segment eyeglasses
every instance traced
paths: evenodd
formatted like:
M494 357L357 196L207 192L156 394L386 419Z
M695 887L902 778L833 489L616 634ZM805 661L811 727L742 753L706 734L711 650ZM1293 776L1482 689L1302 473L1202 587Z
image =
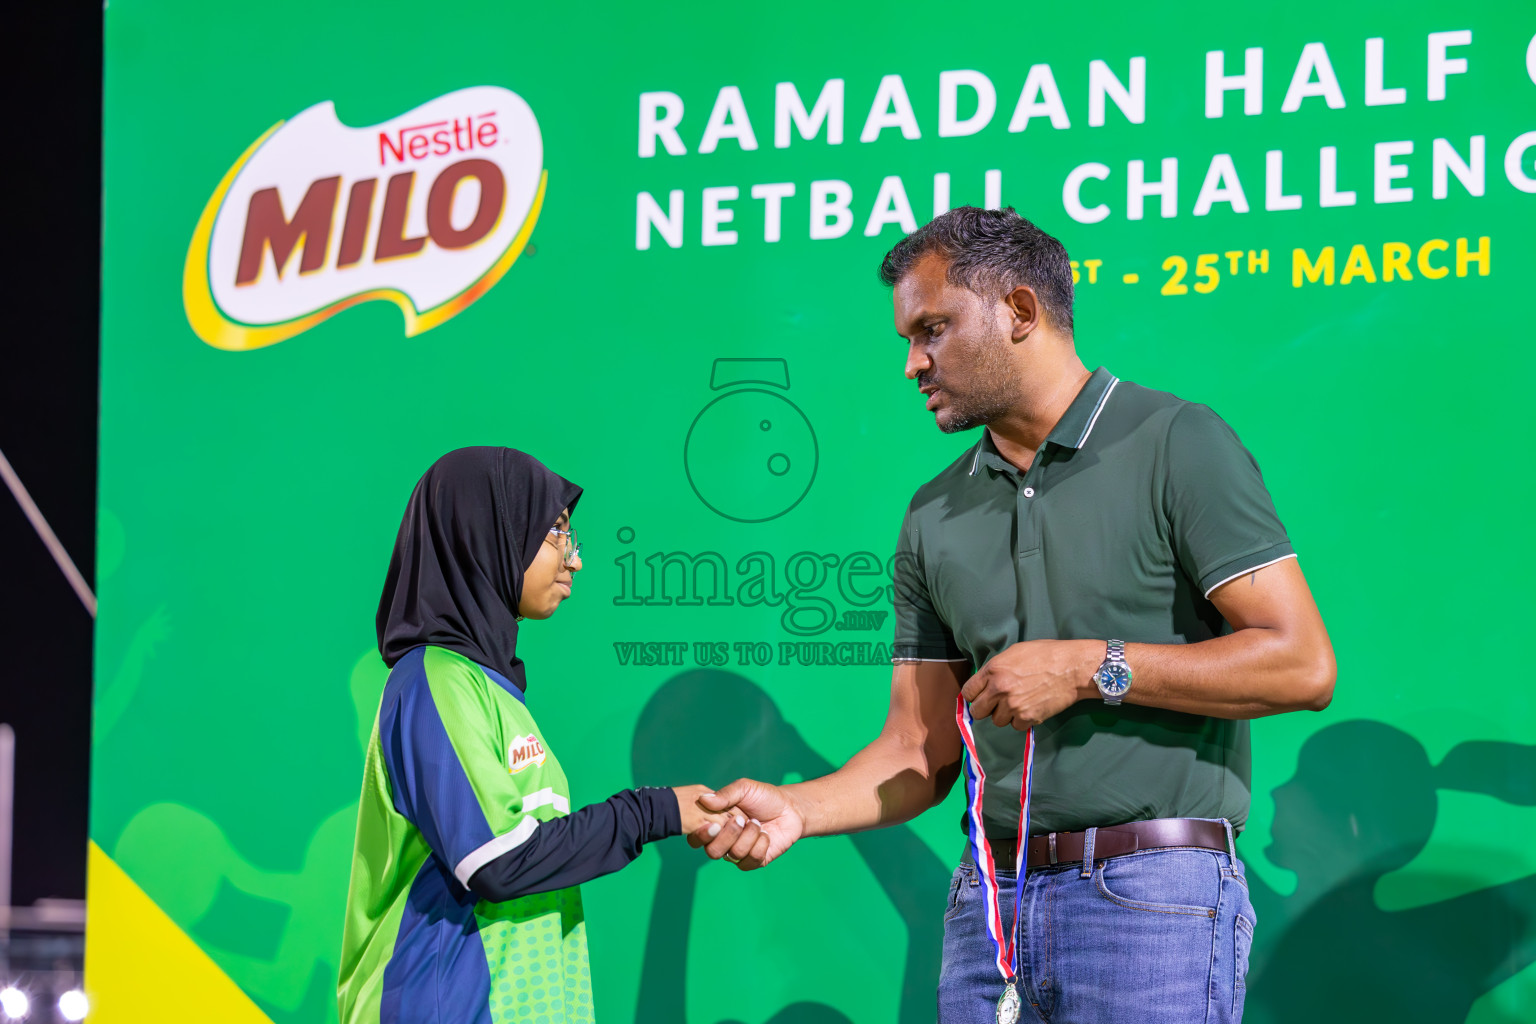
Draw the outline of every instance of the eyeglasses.
M564 544L563 563L567 568L574 568L580 558L581 546L574 528L566 530L562 530L557 527L551 527L548 533L565 538Z

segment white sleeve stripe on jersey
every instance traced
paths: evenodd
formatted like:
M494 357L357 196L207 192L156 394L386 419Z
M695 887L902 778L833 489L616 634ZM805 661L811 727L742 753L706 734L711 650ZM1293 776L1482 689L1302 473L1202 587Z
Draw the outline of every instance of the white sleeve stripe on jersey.
M479 869L502 854L520 845L530 837L539 821L531 816L523 818L515 828L481 846L464 858L455 869L454 874L467 889L470 877ZM524 813L548 806L561 814L569 814L569 799L555 792L552 786L528 794L523 800L521 808Z
M469 880L475 872L501 855L519 846L531 837L539 824L538 819L530 816L523 818L514 829L485 843L461 860L454 870L455 877L467 888Z
M558 812L562 814L569 814L569 803L567 798L556 793L551 786L528 795L524 800L522 806L524 811L528 811L545 806L551 806Z

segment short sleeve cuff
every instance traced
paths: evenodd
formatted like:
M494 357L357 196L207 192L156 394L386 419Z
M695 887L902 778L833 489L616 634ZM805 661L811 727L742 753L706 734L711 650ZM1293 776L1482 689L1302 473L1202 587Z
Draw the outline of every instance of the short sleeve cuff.
M1208 571L1201 577L1200 584L1204 596L1208 598L1215 589L1238 577L1284 560L1297 557L1289 541L1284 541L1228 561Z
M898 641L892 648L892 662L911 661L970 662L969 658L952 643L942 642L927 642L905 643Z

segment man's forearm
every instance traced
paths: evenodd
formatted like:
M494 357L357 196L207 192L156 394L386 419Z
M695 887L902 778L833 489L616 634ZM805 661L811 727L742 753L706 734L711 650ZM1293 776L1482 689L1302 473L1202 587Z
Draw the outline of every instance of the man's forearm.
M1223 585L1212 594L1213 602L1235 632L1188 645L1127 644L1126 656L1134 675L1127 702L1212 717L1245 719L1298 710L1321 710L1330 703L1337 671L1329 636L1296 560L1289 559Z
M955 777L958 764L933 766L921 746L882 735L834 773L809 781L784 787L785 793L798 807L806 826L806 836L843 834L887 826L907 821L944 798Z
M1298 643L1271 629L1251 628L1189 645L1126 644L1126 659L1133 671L1133 682L1125 702L1218 718L1249 719L1298 710L1323 710L1331 700L1335 675L1332 649L1327 643ZM1083 696L1098 699L1091 672Z
M1217 718L1248 719L1299 710L1322 710L1332 698L1335 670L1331 647L1326 643L1298 643L1272 629L1248 628L1223 636L1187 645L1125 644L1125 658L1133 673L1132 684L1124 699L1128 703ZM1069 648L1078 700L1101 700L1101 695L1092 677L1107 653L1104 640L1060 641Z
M1220 587L1211 599L1235 631L1190 644L1126 643L1124 654L1133 676L1124 702L1209 717L1247 719L1298 710L1320 710L1330 703L1337 670L1328 634L1295 560L1287 560ZM1008 707L999 713L1029 725L1050 717L1076 701L1101 699L1092 677L1106 655L1106 637L1093 640L1031 641L1018 644L991 661L966 687L966 697L991 715L997 699L1006 694Z

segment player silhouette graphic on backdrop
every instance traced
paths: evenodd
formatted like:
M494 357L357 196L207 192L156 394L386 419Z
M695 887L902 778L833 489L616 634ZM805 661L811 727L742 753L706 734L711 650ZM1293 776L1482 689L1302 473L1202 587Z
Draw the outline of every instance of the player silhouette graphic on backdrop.
M1463 741L1434 766L1416 739L1385 723L1362 720L1331 724L1303 744L1294 776L1276 789L1270 861L1297 874L1296 893L1284 898L1251 872L1247 873L1260 928L1248 979L1247 1024L1381 1020L1399 1024L1460 1024L1478 998L1536 960L1536 875L1479 888L1481 852L1511 848L1508 824L1494 816L1482 823L1487 833L1462 836L1467 851L1465 894L1407 910L1380 910L1373 893L1379 879L1413 861L1433 834L1441 789L1486 794L1513 805L1536 806L1536 746L1487 741ZM254 865L201 811L174 803L157 803L134 815L113 847L118 859L171 872L152 887L168 911L277 1024L334 1020L335 930L345 892L357 806L351 802L318 822L295 872ZM782 780L786 774L821 775L832 767L803 740L762 689L736 673L699 669L674 676L651 697L638 722L631 755L636 782L673 778ZM849 837L909 930L899 1001L898 1024L932 1022L944 907L933 902L950 873L917 834L904 826ZM638 1020L686 1024L686 968L696 874L708 861L682 843L657 844L663 860L645 950ZM350 681L359 746L366 742L387 670L372 650L357 662ZM764 1024L848 1024L845 1014L821 1003L799 1002L782 1008ZM180 856L154 857L169 844Z
M1482 793L1515 805L1536 806L1536 746L1484 741L1461 742L1433 767L1422 744L1406 733L1382 722L1359 720L1332 725L1311 736L1301 748L1295 777L1274 790L1275 811L1268 859L1298 876L1295 894L1282 898L1251 871L1248 875L1261 936L1248 977L1247 1021L1251 1024L1377 1019L1402 1024L1451 1024L1465 1020L1474 1001L1536 959L1536 874L1406 910L1380 910L1374 894L1381 877L1410 863L1428 843L1437 817L1437 789ZM1478 852L1510 845L1503 824L1489 819L1486 836L1466 835L1468 879L1482 875Z
M736 673L710 669L684 672L667 681L649 700L638 721L631 754L636 785L657 778L687 777L711 781L747 777L777 782L791 773L813 778L836 768L808 746L764 690ZM853 835L849 838L906 925L908 936L906 959L900 981L898 1024L932 1023L940 960L943 906L933 895L945 891L951 873L921 838L905 825ZM656 845L663 862L651 913L636 1020L687 1024L686 967L697 872L711 862L699 852L679 843ZM832 1007L816 1002L796 1002L767 1018L767 1024L846 1024L848 1017Z

